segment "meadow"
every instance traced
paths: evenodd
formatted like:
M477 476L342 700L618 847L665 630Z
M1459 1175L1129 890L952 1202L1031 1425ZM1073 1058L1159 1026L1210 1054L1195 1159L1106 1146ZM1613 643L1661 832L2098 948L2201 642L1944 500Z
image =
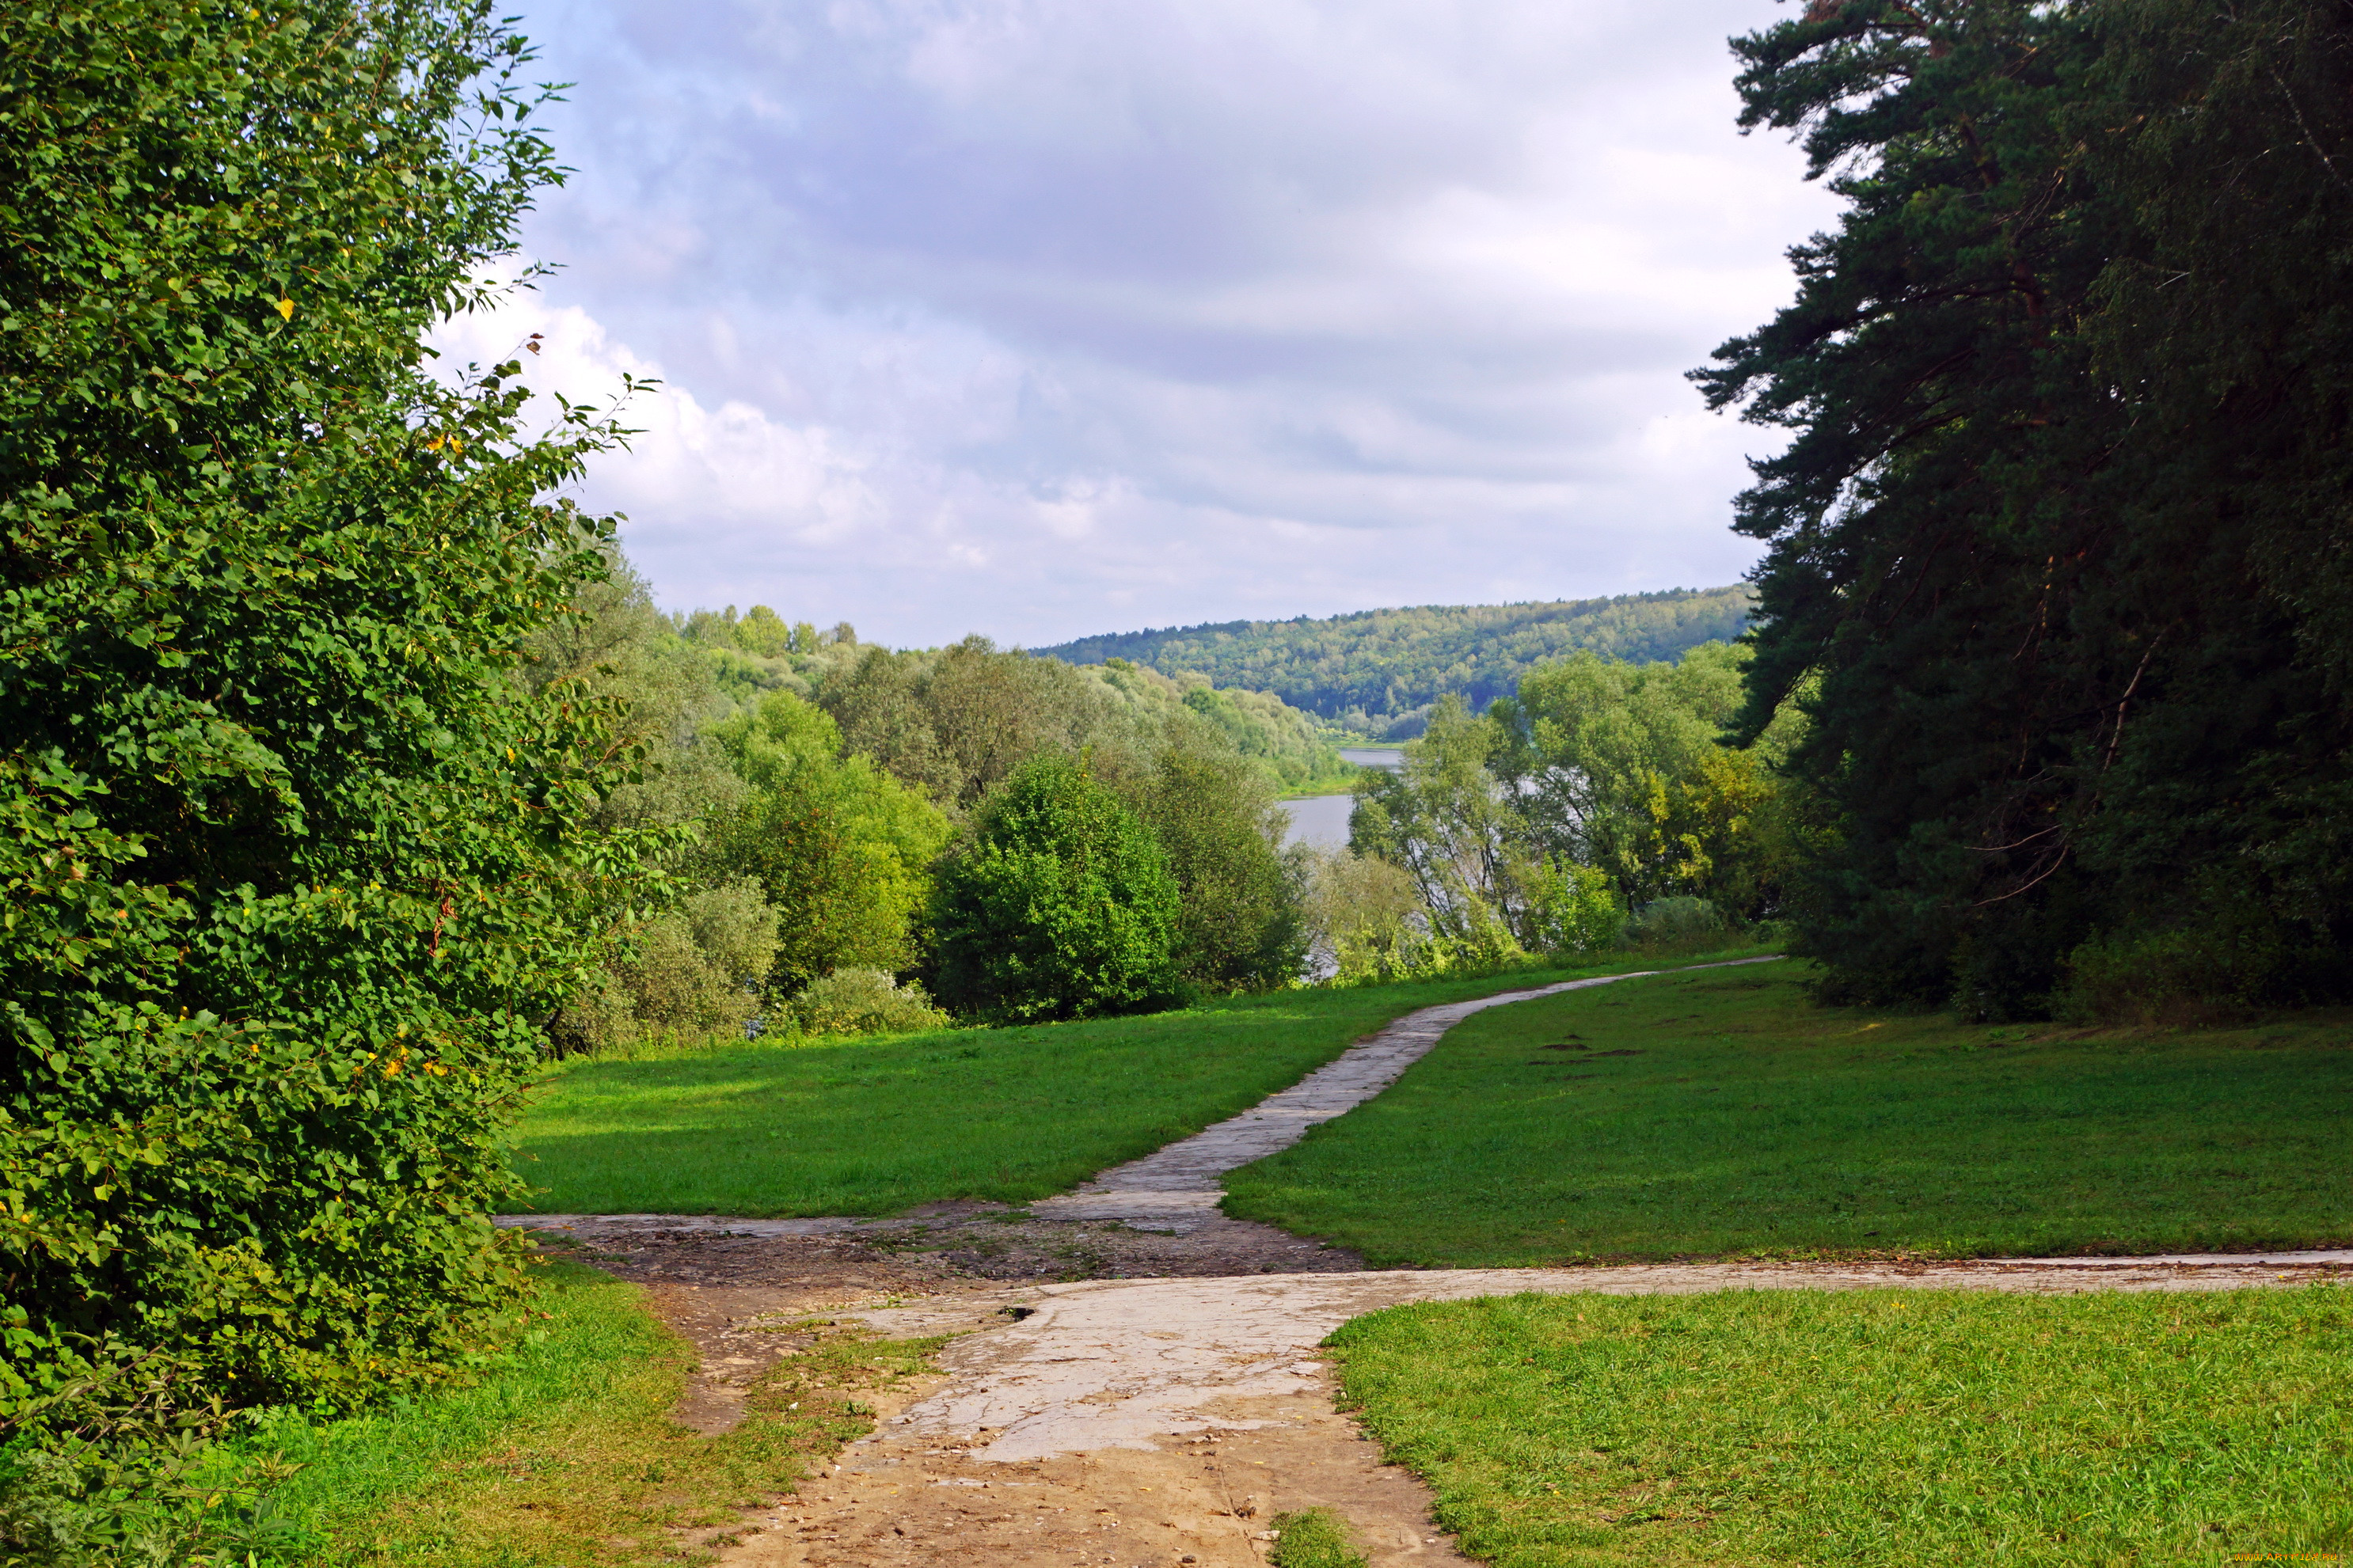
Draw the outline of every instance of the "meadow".
M969 1198L1019 1203L1049 1195L1236 1113L1301 1078L1397 1016L1418 1007L1642 965L1620 954L1610 963L1391 986L1297 990L1216 1001L1170 1014L991 1030L965 1029L889 1037L848 1037L786 1047L744 1046L646 1060L578 1059L558 1066L534 1092L524 1122L518 1170L538 1190L526 1213L717 1213L747 1217L892 1214L929 1202Z
M1488 1011L1465 1021L1381 1097L1312 1131L1298 1146L1229 1174L1227 1212L1360 1249L1374 1267L1489 1267L1676 1257L1972 1256L2209 1251L2347 1245L2353 1226L2353 1014L2315 1010L2225 1028L2174 1031L1970 1026L1941 1015L1816 1008L1802 993L1805 965L1785 962L1649 978Z
M1356 1320L1332 1335L1344 1395L1391 1460L1412 1466L1434 1485L1438 1518L1470 1553L1502 1568L1597 1568L1733 1563L1916 1565L2008 1562L2058 1565L2225 1561L2235 1555L2342 1552L2352 1540L2353 1292L2323 1283L2294 1289L2033 1295L1915 1289L1732 1292L1686 1297L1526 1296L1399 1307Z

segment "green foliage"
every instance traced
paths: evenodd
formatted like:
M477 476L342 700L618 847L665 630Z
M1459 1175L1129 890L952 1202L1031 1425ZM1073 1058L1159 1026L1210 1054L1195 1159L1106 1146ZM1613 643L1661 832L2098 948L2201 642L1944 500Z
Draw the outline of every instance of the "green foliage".
M1624 936L1630 944L1647 952L1696 952L1724 946L1733 931L1723 911L1709 900L1685 896L1652 900L1634 910L1624 925Z
M1354 773L1304 715L1263 692L1211 690L1198 676L1178 681L1120 659L1084 668L994 647L986 637L971 637L943 649L892 651L849 643L823 644L811 657L793 657L791 679L838 720L850 751L867 756L954 815L964 815L1024 760L1042 751L1090 752L1106 779L1149 771L1156 755L1172 745L1238 754L1280 790L1344 784Z
M1617 946L1628 927L1628 914L1609 875L1598 868L1558 860L1533 862L1523 868L1519 878L1524 900L1523 921L1532 950L1561 955L1596 954Z
M741 1038L762 1007L763 991L778 951L778 916L753 882L739 880L691 891L670 912L628 924L601 973L566 1001L548 1027L554 1055L606 1054L632 1047L650 1037L670 1041Z
M784 1011L801 1034L810 1037L934 1032L948 1028L952 1022L946 1014L933 1006L920 984L901 984L886 970L850 967L837 971L811 983L792 997Z
M1500 1568L1710 1563L1801 1563L1901 1568L1996 1560L2066 1567L2337 1553L2353 1531L2341 1445L2353 1398L2353 1302L2340 1285L2294 1289L2102 1291L2058 1297L1980 1290L1736 1290L1672 1298L1535 1294L1394 1308L1348 1322L1332 1336L1344 1394L1391 1459L1413 1467L1437 1491L1436 1517L1477 1557Z
M1690 891L1731 892L1746 913L1763 912L1778 902L1786 854L1785 808L1770 770L1795 723L1786 715L1754 746L1728 749L1719 739L1741 709L1745 650L1712 642L1694 647L1674 663L1621 664L1584 653L1535 668L1490 714L1504 733L1493 760L1501 785L1543 849L1607 871L1628 899L1641 900Z
M269 1493L290 1471L275 1455L232 1456L218 1441L228 1416L219 1397L201 1397L199 1365L156 1351L132 1352L117 1343L90 1346L92 1372L11 1413L15 1434L0 1450L0 1561L13 1568L101 1563L210 1565L244 1562L248 1552L272 1557L295 1541Z
M2159 910L2182 931L2269 925L2281 1002L2343 991L2353 921L2353 747L2343 522L2353 490L2353 16L2295 0L2220 7L2192 0L2107 0L2064 5L1935 3L1826 6L1740 41L1746 125L1796 129L1848 209L1837 229L1798 250L1799 300L1699 374L1713 404L1795 433L1739 502L1739 529L1766 542L1747 728L1799 695L1811 722L1790 763L1822 812L1795 903L1803 949L1823 959L1833 996L1955 1002L1978 1017L2036 1016L2050 1008L2066 953Z
M1348 851L1323 852L1311 849L1307 856L1307 893L1304 909L1311 962L1324 984L1343 986L1392 983L1418 978L1430 969L1429 923L1412 879L1400 867L1379 858Z
M566 615L522 641L531 661L523 673L530 689L543 692L563 683L611 700L615 738L641 749L638 774L607 790L597 816L604 825L674 826L740 804L746 791L723 750L702 732L706 725L729 715L730 706L707 659L678 636L667 617L654 606L649 587L615 546L607 545L606 575L575 585Z
M1673 1257L2010 1256L2250 1251L2353 1241L2337 1152L2353 1129L2353 1061L2343 1011L2181 1033L1966 1025L1929 1013L1820 1008L1808 1000L1802 963L1678 970L1493 1009L1463 1022L1379 1098L1312 1131L1297 1147L1229 1173L1227 1211L1359 1249L1372 1267L1499 1268ZM1620 957L1621 969L1663 966Z
M1284 820L1261 774L1237 757L1172 748L1124 793L1166 854L1180 900L1175 964L1185 984L1212 991L1257 990L1289 984L1300 974L1306 944L1298 861L1279 852Z
M512 1187L501 1145L546 1015L590 971L614 906L639 884L635 840L599 830L598 810L632 763L607 702L571 688L528 690L520 648L603 570L599 525L537 500L617 432L576 406L543 439L524 434L516 363L451 384L424 374L423 332L473 302L533 190L554 177L548 150L529 127L528 51L474 0L382 7L289 0L261 7L33 2L0 10L0 1157L7 1342L0 1417L83 1371L82 1333L168 1350L226 1399L362 1399L470 1365L481 1318L514 1296L519 1273L483 1211Z
M1751 916L1777 907L1798 834L1794 811L1770 763L1793 723L1784 721L1756 745L1731 749L1719 737L1739 703L1742 653L1712 642L1691 649L1675 664L1615 665L1585 652L1529 672L1516 694L1475 718L1451 697L1437 704L1422 738L1408 743L1400 768L1359 780L1352 847L1401 868L1415 886L1427 934L1472 963L1493 962L1518 950L1587 952L1615 941L1627 900L1710 893Z
M1540 663L1583 648L1615 660L1670 660L1701 641L1727 639L1740 633L1748 606L1747 589L1728 587L1697 591L1676 590L1606 599L1491 606L1424 606L1286 622L1235 622L1082 639L1038 652L1078 665L1130 661L1173 677L1194 671L1218 686L1272 694L1289 704L1360 731L1410 736L1440 697L1455 695L1475 712L1510 691L1525 673Z
M1488 764L1503 742L1503 733L1490 720L1472 715L1451 695L1433 710L1426 734L1408 745L1398 770L1368 772L1358 783L1351 825L1351 848L1388 860L1405 870L1413 882L1432 934L1458 941L1482 938L1523 913L1518 875L1525 859L1519 842L1517 809Z
M769 693L756 711L723 722L709 731L751 791L744 804L711 820L705 858L718 874L754 879L780 920L776 956L764 983L777 995L790 994L839 967L906 969L916 961L912 927L929 896L929 867L949 836L946 819L923 798L861 755L843 756L839 731L832 717L787 692Z
M993 1022L1018 1023L1161 1009L1182 999L1175 950L1180 935L1182 898L1166 853L1135 815L1079 763L1048 753L1028 762L984 803L968 835L939 864L933 910L934 992L950 1009Z

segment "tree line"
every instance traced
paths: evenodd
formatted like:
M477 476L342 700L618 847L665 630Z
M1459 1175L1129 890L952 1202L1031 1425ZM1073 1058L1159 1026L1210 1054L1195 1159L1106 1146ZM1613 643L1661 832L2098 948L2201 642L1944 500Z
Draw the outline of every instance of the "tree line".
M1118 658L1175 675L1195 672L1219 685L1266 692L1357 735L1402 740L1419 733L1437 701L1451 694L1477 710L1510 692L1521 676L1541 661L1584 650L1631 663L1671 659L1698 643L1737 637L1748 611L1748 589L1734 586L1705 590L1672 590L1588 600L1487 606L1425 606L1278 622L1243 621L1085 638L1037 651L1082 665Z
M1218 691L1197 675L1177 681L1120 660L1084 669L969 638L941 648L900 651L861 642L848 625L788 624L768 608L665 616L623 558L608 550L606 576L576 595L569 613L525 643L526 679L542 692L578 690L616 705L638 772L603 800L599 825L662 842L666 901L646 911L616 904L612 953L552 1018L552 1050L609 1053L649 1042L844 1025L908 1027L947 1020L1064 1017L1173 1003L1187 995L1290 983L1303 943L1297 869L1282 857L1279 787L1347 783L1356 775L1299 712L1261 693ZM1128 922L1132 906L1159 910L1106 950L1086 948L1078 926ZM1018 949L1050 926L1067 952L984 963L978 948ZM1103 888L1074 868L1103 855L1134 862ZM1012 839L1034 858L1022 881L998 864Z

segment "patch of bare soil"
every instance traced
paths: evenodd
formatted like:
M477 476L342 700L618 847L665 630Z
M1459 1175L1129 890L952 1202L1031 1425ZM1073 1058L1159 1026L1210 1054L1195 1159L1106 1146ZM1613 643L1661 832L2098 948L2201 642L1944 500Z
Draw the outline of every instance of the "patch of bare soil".
M937 1374L897 1379L860 1394L878 1426L799 1490L703 1539L731 1568L860 1568L897 1563L1008 1568L1181 1564L1258 1568L1273 1514L1322 1505L1350 1521L1376 1568L1466 1563L1430 1522L1427 1489L1379 1454L1334 1406L1332 1377L1314 1347L1340 1321L1398 1301L1524 1290L1683 1293L1734 1288L1960 1287L2032 1291L2220 1289L2338 1275L2339 1267L2126 1260L1644 1265L1574 1269L1365 1272L1355 1257L1261 1226L1215 1219L1177 1235L965 1204L883 1223L575 1218L552 1237L576 1258L649 1286L652 1307L700 1350L703 1366L679 1411L683 1425L714 1434L741 1420L746 1390L807 1337L777 1331L795 1318L824 1317L892 1339L953 1334ZM785 1226L823 1224L828 1235L773 1234Z
M779 1234L766 1222L689 1221L683 1216L571 1216L535 1236L546 1249L649 1288L649 1304L662 1321L694 1345L701 1360L677 1413L681 1424L708 1436L727 1430L744 1418L746 1393L776 1363L795 1352L795 1341L772 1330L777 1319L921 1297L944 1308L965 1297L989 1301L968 1327L986 1326L999 1305L990 1287L1009 1282L1354 1271L1363 1267L1356 1254L1298 1238L1274 1227L1217 1216L1181 1234L1133 1228L1119 1222L1051 1222L993 1204L934 1205L902 1219L869 1222L819 1236Z

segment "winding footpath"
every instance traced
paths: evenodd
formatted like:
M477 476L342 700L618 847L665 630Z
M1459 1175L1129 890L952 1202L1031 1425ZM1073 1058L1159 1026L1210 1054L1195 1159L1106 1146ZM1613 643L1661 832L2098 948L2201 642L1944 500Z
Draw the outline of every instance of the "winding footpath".
M1104 1172L1068 1194L1034 1203L1028 1209L1039 1217L1124 1221L1180 1231L1199 1226L1219 1211L1224 1173L1291 1147L1312 1127L1344 1113L1385 1090L1458 1023L1486 1009L1663 973L1650 971L1567 982L1424 1008L1400 1017L1297 1083L1263 1100L1250 1110L1137 1160ZM1776 956L1692 966L1704 969L1776 962Z

